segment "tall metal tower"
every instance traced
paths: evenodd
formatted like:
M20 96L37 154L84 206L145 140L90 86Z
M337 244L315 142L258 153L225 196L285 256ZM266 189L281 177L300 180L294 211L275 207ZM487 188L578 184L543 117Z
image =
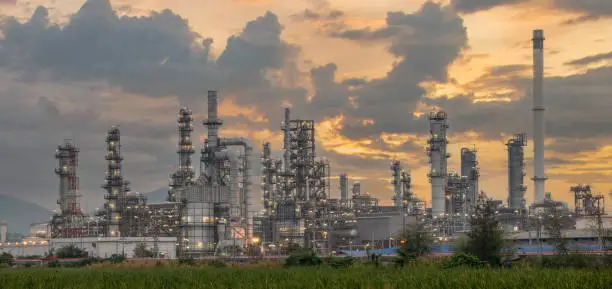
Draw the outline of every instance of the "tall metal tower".
M341 173L339 176L340 199L341 206L344 208L348 207L348 189L349 191L348 184L348 175L345 173Z
M412 206L416 204L414 202L418 201L413 194L411 184L411 177L410 173L403 170L402 169L400 176L400 182L402 190L402 195L403 203L404 205L408 204L411 208L409 209L414 209Z
M354 182L351 190L352 196L353 198L358 197L361 195L361 186L360 182Z
M271 156L271 150L270 143L263 143L262 166L262 182L263 204L267 215L270 216L274 214L275 209L277 200L275 194L277 176L276 178L277 168L274 161Z
M401 166L400 161L396 160L393 160L390 168L392 172L392 178L393 178L391 182L393 186L394 190L394 197L393 195L394 206L398 208L401 208L403 203L403 199L401 179L401 174L402 170Z
M59 189L59 198L58 202L60 209L60 214L64 216L73 216L82 215L82 214L78 200L78 190L79 182L77 174L78 158L79 149L69 140L65 140L65 143L57 148L55 156L58 161L58 168L55 169L55 173L59 176L60 180Z
M534 183L534 203L538 203L543 201L545 197L545 182L547 179L545 175L544 158L545 122L544 117L545 109L543 91L543 83L544 59L543 52L545 39L543 30L534 30L533 33L533 93L534 132L534 175L533 179Z
M429 116L430 126L430 138L428 141L427 153L430 158L431 169L428 175L431 183L432 213L433 216L439 216L445 214L447 209L445 205L446 204L445 195L445 190L447 175L447 160L450 156L447 152L447 146L448 142L446 134L449 127L447 123L447 116L445 112L440 111L438 112L431 112Z
M105 208L107 212L108 223L109 225L107 233L110 236L121 236L120 229L121 215L125 208L126 195L129 190L129 182L125 181L122 174L122 164L123 158L121 153L120 134L120 129L116 126L112 126L108 131L106 139L107 149L105 157L108 163L106 173L105 182L101 187L106 190L105 199L106 199Z
M521 134L516 134L507 142L508 158L508 205L509 207L520 211L525 209L525 200L524 195L527 189L527 188L524 184L524 176L526 176L524 158L524 147L527 146L527 138L526 133L519 133Z
M467 178L469 186L468 192L466 200L469 210L476 205L476 201L478 198L478 188L479 172L476 152L476 149L462 148L461 151L461 176Z
M172 175L172 182L170 185L172 189L169 194L170 201L177 201L176 189L186 187L192 184L195 174L192 164L192 156L194 153L193 145L191 137L193 130L193 119L192 112L188 107L180 108L177 123L178 133L179 139L177 152L179 156L179 163L176 171Z

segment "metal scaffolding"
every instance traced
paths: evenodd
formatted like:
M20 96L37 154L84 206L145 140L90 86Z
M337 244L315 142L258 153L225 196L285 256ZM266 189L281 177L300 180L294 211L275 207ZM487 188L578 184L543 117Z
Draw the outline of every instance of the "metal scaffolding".
M572 186L570 189L574 196L575 214L579 216L594 216L601 215L605 214L605 200L603 194L593 193L589 185L578 185L576 186Z
M468 215L476 205L479 196L478 191L479 180L480 174L478 166L477 156L477 152L475 148L461 148L461 176L467 178L469 184L469 188L468 193L466 199Z
M178 136L178 147L177 152L179 157L179 161L177 169L171 176L171 181L168 201L175 202L181 197L175 195L175 192L179 192L178 188L183 188L192 185L195 174L192 164L192 160L191 158L194 153L193 145L191 137L193 130L193 120L192 111L187 107L185 107L180 109L177 120Z
M57 202L59 206L59 212L53 215L50 224L51 237L55 238L70 238L82 236L84 232L83 227L84 216L80 207L78 191L79 189L79 182L77 174L79 149L73 144L71 140L65 140L64 144L57 147L55 157L58 161L58 168L55 169L55 173L59 176L59 198Z
M109 129L106 139L107 148L105 158L108 161L105 182L101 187L106 190L105 199L105 206L108 228L106 235L116 237L120 236L126 232L121 232L121 214L125 211L127 194L129 190L129 182L125 181L122 174L122 165L123 157L121 153L120 131L118 126L114 126Z

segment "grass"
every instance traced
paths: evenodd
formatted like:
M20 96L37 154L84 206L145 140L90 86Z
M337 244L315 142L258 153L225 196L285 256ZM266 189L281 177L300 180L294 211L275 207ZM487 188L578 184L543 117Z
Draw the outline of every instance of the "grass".
M553 288L557 289L570 288L608 288L612 282L612 270L550 269L533 269L527 268L505 269L472 269L462 268L442 270L434 266L419 265L399 270L388 268L372 268L361 266L343 269L332 269L328 267L283 269L279 268L188 268L184 267L132 268L33 269L0 269L0 288L13 289L36 289L40 288L51 289L102 289L209 288L237 288L244 289L267 288L271 289L300 288L342 289L349 288L446 288L450 289L473 288Z

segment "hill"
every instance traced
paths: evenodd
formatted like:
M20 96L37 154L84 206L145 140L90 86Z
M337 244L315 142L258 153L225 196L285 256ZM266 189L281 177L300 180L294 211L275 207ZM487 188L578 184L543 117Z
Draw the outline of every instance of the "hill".
M15 233L19 233L27 236L29 232L29 227L31 223L35 223L48 221L53 214L53 212L36 204L21 200L20 199L5 195L0 195L0 220L5 220L8 224L8 232Z

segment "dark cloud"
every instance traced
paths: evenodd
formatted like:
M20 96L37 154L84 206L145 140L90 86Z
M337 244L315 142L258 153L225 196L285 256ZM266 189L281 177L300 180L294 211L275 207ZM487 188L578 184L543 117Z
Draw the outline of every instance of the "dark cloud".
M306 21L321 21L330 20L328 21L337 20L341 18L346 14L343 11L334 9L328 10L330 9L325 9L325 12L316 12L310 9L306 9L300 13L293 16L294 19Z
M606 60L612 59L612 52L607 52L609 53L602 53L585 57L573 60L565 63L566 65L575 66L584 66Z
M587 148L595 148L596 143L601 142L601 138L610 136L607 127L612 118L608 113L612 106L612 99L608 94L612 89L612 85L609 81L609 77L612 73L612 66L589 70L583 74L546 78L544 86L546 109L546 135L555 138L558 142L550 146L552 150L563 152L577 152ZM473 97L465 96L427 100L429 104L439 106L448 113L452 131L467 131L472 130L484 133L487 138L498 138L502 133L509 134L525 131L531 134L532 128L532 117L531 79L523 77L504 78L502 75L499 80L506 83L506 87L513 87L521 96L510 102L481 102L473 103ZM582 140L577 143L576 139Z
M463 13L472 13L474 12L488 10L495 7L505 5L516 4L531 1L529 0L452 0L451 4L455 9L457 11Z
M169 10L151 12L151 16L141 17L116 16L108 0L89 0L70 19L68 24L61 27L49 22L47 9L39 7L28 22L22 24L12 17L0 28L5 37L0 43L0 64L24 74L24 78L34 81L47 76L57 80L106 80L126 91L153 96L177 95L184 101L190 101L201 96L206 89L217 88L229 94L238 95L237 102L251 104L262 95L277 105L282 98L305 97L305 92L300 90L275 89L265 74L270 70L284 70L290 74L299 74L291 62L298 51L297 47L292 46L281 40L282 27L275 15L269 12L248 23L240 34L229 37L225 50L217 60L211 58L209 52L213 41L190 30L187 21ZM253 92L248 94L247 87Z
M552 4L555 8L568 11L582 13L580 17L566 21L565 24L570 24L599 19L599 18L612 16L612 1L606 0L590 0L586 1L564 0L553 0Z
M355 124L347 123L343 129L343 133L356 138L378 135L382 132L419 132L426 131L427 127L421 127L421 122L412 120L411 114L423 97L426 91L419 84L424 81L435 81L444 82L448 81L447 70L448 66L457 58L462 50L467 44L467 34L461 18L448 8L432 2L427 2L415 13L393 12L388 13L386 26L372 32L383 31L390 42L389 50L398 60L384 78L375 79L368 81L360 80L358 89L350 89L351 83L334 83L335 91L339 91L344 97L353 96L357 107L346 110L345 115L352 119L371 119L375 121L374 125L365 127ZM328 85L316 85L317 92L321 90L329 91ZM355 36L354 40L370 40L372 37L360 38Z
M271 126L276 131L283 111L279 106L283 99L299 105L306 102L306 90L294 84L301 75L294 62L299 49L281 40L282 27L273 13L268 13L246 24L242 32L229 38L226 48L217 60L208 54L213 41L190 30L188 22L168 9L142 17L117 16L108 0L88 0L63 27L50 22L47 8L39 7L25 23L11 17L0 25L0 73L2 73L0 95L3 104L0 110L0 153L3 160L13 165L0 179L6 185L1 193L13 195L51 207L57 197L54 153L55 148L65 137L74 138L81 151L81 185L86 204L99 205L103 197L100 187L104 174L104 135L110 125L121 124L124 143L126 178L133 182L135 190L144 191L166 186L172 163L176 162L175 102L172 97L178 96L180 103L192 105L196 114L205 114L205 90L218 88L223 96L233 96L237 104L264 108L270 123L248 123L243 115L223 119L228 127L241 124L258 130ZM196 135L205 131L200 125L196 125ZM117 94L110 101L104 94ZM168 106L154 104L165 100ZM283 79L278 79L275 72L281 72Z

